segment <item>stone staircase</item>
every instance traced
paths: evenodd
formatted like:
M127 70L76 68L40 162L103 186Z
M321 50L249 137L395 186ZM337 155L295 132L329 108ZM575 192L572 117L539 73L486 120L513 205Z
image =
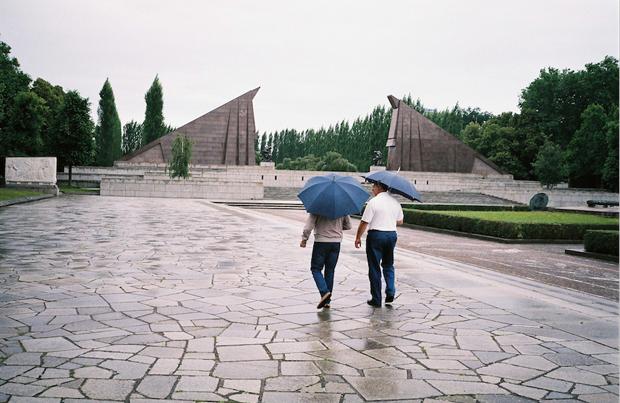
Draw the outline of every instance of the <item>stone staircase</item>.
M472 193L457 191L441 191L432 192L429 191L425 192L420 192L425 204L470 204L493 205L511 205L518 204L512 201L500 198L479 193ZM264 200L298 201L297 194L300 188L284 187L264 187ZM411 201L399 196L395 197L401 202L409 202Z

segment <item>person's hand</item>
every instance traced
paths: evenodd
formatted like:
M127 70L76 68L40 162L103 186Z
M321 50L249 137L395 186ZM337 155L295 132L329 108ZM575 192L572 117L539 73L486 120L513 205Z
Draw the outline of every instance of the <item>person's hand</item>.
M305 248L307 243L307 241L306 240L302 240L300 243L300 247Z
M361 246L361 240L358 236L355 240L355 247L359 249Z

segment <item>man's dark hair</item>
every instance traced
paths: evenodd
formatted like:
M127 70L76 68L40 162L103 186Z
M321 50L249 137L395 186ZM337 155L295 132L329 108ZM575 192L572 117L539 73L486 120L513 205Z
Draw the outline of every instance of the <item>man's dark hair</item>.
M382 190L383 191L388 191L388 186L387 186L384 184L380 182L376 182L377 186L379 186Z

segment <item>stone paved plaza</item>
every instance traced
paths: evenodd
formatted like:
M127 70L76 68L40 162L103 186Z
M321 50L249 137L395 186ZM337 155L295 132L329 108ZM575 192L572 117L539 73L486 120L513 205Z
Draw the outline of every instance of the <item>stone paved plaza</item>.
M618 402L618 302L548 285L405 249L397 249L396 261L398 296L393 307L374 309L364 304L369 295L364 251L353 249L353 230L345 238L337 271L331 310L316 311L318 296L309 269L311 247L299 249L300 223L287 218L211 204L200 200L149 199L73 196L2 208L0 217L0 401L25 402L131 401L148 402L159 400L265 402L461 401L466 402L570 401Z

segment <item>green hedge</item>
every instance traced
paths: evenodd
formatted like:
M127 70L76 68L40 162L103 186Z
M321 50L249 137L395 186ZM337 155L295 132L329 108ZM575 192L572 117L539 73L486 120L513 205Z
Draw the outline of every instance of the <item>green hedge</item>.
M454 216L412 209L404 209L405 223L438 228L456 231L510 239L582 240L586 231L591 229L608 230L617 228L617 224L560 224L538 223L516 223L486 220L478 218Z
M605 254L617 256L619 255L619 231L605 230L589 230L585 232L584 241L585 250L589 252Z
M401 204L403 209L427 210L442 211L529 211L528 206L522 205L477 205L455 204L428 204L406 203Z

